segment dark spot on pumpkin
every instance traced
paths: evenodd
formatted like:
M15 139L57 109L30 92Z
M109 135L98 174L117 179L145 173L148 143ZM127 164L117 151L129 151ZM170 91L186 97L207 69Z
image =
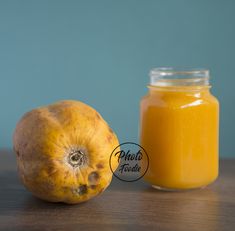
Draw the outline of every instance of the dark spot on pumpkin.
M100 121L101 117L99 114L99 113L96 112L96 116Z
M94 188L95 190L97 186L95 185L91 185L90 188L94 190Z
M110 136L109 134L107 137L108 142L111 142L112 138L111 134Z
M19 158L20 154L19 151L16 151L16 154Z
M90 173L88 177L88 181L93 185L94 184L96 184L100 177L100 176L97 172L93 171L95 172Z
M87 190L87 185L80 185L78 189L78 193L79 195L83 195L87 193L88 189Z
M64 186L63 188L62 186L62 190L63 192L67 192L69 188Z
M49 182L44 185L44 189L47 191L51 191L54 190L54 184L51 182Z
M95 166L99 169L100 169L104 168L103 164L99 163Z
M49 165L47 169L48 176L50 176L54 175L57 171L57 169L53 167L55 166L51 165L52 166Z
M57 118L57 111L54 109L56 108L50 107L49 106L48 111L52 117Z
M114 133L112 129L109 127L109 131L112 135Z

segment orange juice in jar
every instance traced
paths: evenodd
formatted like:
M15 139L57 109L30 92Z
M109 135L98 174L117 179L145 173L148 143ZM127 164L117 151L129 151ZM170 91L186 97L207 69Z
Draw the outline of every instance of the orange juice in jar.
M149 159L149 169L143 178L155 188L166 190L180 190L198 188L203 187L213 182L218 177L218 143L219 121L219 104L217 99L210 93L209 74L209 70L191 70L183 71L170 68L157 68L150 71L150 78L149 93L142 98L140 106L140 144L147 152Z

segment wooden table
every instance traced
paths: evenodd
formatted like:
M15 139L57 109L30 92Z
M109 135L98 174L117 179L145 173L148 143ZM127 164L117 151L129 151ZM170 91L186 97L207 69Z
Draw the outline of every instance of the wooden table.
M85 203L77 205L67 205L59 203L48 203L40 200L32 196L20 183L17 176L15 158L13 152L7 151L0 151L0 230L20 230L24 231L31 230L87 230L135 230L186 230L211 231L221 230L235 231L235 160L222 160L220 164L220 177L215 183L202 190L194 190L183 192L160 192L152 188L143 182L139 181L135 183L127 183L114 179L110 187L101 195Z

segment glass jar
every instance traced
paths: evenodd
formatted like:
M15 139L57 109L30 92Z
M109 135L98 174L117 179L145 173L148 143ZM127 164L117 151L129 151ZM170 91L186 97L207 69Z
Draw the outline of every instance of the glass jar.
M140 144L146 150L149 157L149 169L143 178L155 188L166 190L180 190L204 187L214 181L218 175L218 143L219 121L219 104L217 99L210 93L209 74L209 70L175 70L171 68L156 68L150 71L150 78L149 93L142 98L140 106Z

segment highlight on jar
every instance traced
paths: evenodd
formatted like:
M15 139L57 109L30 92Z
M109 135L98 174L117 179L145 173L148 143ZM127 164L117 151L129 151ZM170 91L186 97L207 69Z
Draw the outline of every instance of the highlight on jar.
M150 82L148 86L149 92L141 99L140 106L140 145L144 147L148 154L149 160L149 166L148 170L144 176L145 181L151 184L154 188L162 190L184 190L198 188L202 188L215 181L218 175L219 155L218 151L219 143L219 102L210 92L211 86L209 82L210 75L208 70L201 69L183 70L179 70L172 68L155 68L150 71Z

